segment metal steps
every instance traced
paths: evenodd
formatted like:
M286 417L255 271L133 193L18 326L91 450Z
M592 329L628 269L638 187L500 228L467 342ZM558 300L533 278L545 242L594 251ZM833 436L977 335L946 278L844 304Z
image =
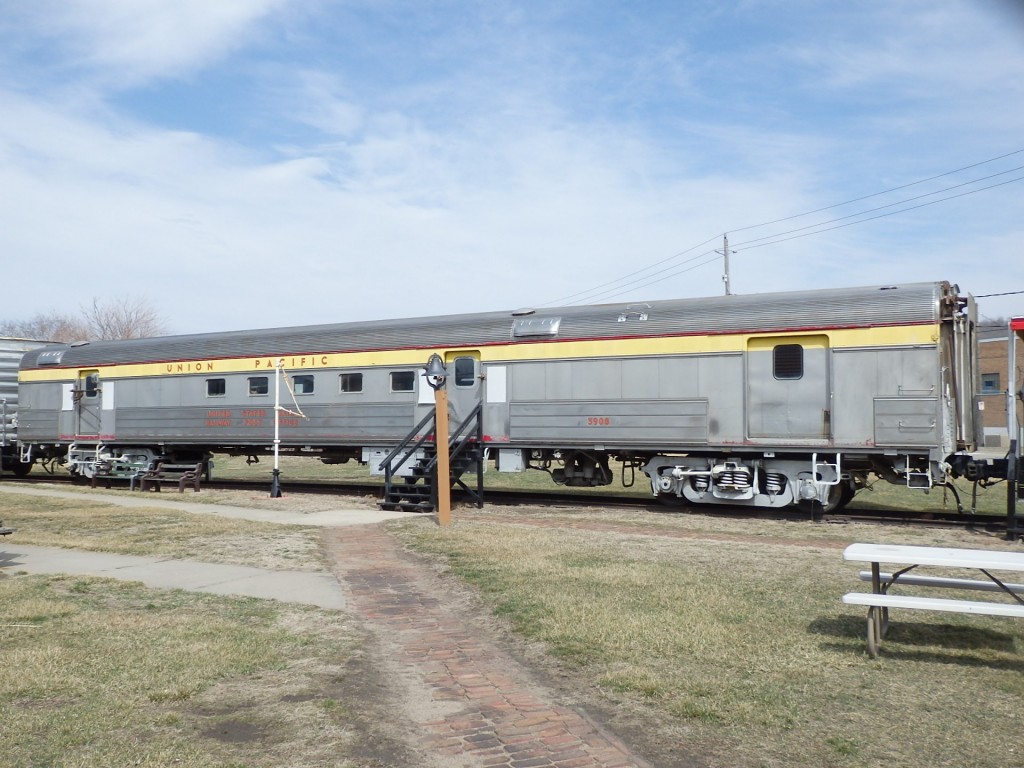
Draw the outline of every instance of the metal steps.
M437 499L435 480L437 468L437 451L435 442L436 416L433 409L380 464L385 471L385 485L383 497L379 504L382 509L430 513L436 509ZM478 403L471 413L451 434L449 442L449 488L458 486L470 496L480 508L483 504L482 482L484 451L482 435L482 406ZM475 490L461 478L471 472L476 474ZM393 467L412 467L401 475L394 472ZM408 461L418 450L422 457L410 465Z

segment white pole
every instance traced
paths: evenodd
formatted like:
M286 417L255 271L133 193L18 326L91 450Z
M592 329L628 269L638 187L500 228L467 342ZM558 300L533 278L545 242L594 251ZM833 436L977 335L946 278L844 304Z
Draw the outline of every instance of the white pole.
M279 385L281 370L283 366L283 358L278 358L275 364L275 379L274 426L273 452L274 458L274 464L272 477L271 498L281 498L279 460L279 448L280 444L279 419L281 407L280 404L280 392Z
M723 235L723 248L722 252L724 257L724 273L722 277L726 296L731 295L730 269L729 264L729 249L727 233Z

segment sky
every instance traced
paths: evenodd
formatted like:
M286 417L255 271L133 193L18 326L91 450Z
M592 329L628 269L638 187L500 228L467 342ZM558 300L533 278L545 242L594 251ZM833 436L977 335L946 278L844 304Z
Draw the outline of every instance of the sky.
M32 0L0 0L0 320L21 320L46 312L74 312L98 299L132 298L152 304L170 333L188 333L594 303L625 303L723 294L723 235L729 234L730 289L741 294L948 279L979 298L982 316L1024 315L1024 269L1024 0L519 0Z

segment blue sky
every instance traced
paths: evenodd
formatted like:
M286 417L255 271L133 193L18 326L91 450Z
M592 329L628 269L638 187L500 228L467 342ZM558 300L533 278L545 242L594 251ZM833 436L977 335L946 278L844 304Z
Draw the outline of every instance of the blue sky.
M0 0L0 236L4 288L0 319L21 319L50 310L73 311L97 298L136 297L152 302L174 333L507 309L586 301L627 302L722 293L721 235L730 232L732 287L738 293L947 279L976 294L1024 290L1024 48L1024 3L1014 0L648 2L441 2L292 0ZM1024 314L1024 294L980 300L984 315ZM825 208L815 214L756 229L743 228Z

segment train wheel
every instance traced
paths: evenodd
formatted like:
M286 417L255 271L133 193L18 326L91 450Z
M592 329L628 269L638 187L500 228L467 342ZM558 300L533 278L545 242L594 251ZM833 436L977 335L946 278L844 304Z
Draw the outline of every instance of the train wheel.
M841 482L831 488L826 502L822 504L816 500L799 500L798 505L802 510L812 513L817 519L821 515L837 511L843 508L853 499L855 492L851 483Z
M24 477L28 475L34 463L35 462L28 462L14 461L8 466L16 477Z
M670 493L658 493L656 496L657 501L663 506L676 509L680 509L688 505L683 497Z

